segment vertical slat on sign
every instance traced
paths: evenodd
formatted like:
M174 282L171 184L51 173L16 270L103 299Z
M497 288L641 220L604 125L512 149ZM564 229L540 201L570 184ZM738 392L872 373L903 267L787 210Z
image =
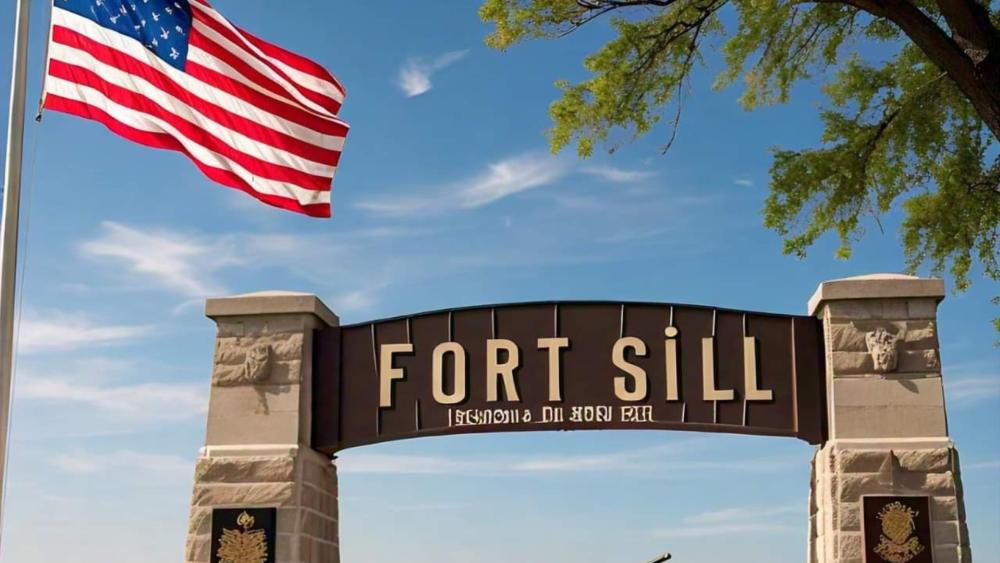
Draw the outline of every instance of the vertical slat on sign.
M668 376L673 376L678 385L678 396L681 400L682 406L680 418L680 422L683 423L686 421L686 401L682 392L683 389L680 385L681 378L680 376L679 363L678 366L677 373L673 374L668 374ZM680 348L679 343L680 335L674 324L674 305L670 305L669 310L668 327L674 328L676 336L671 337L678 341L674 343L676 347L675 352L679 351Z
M712 327L713 349L714 352L714 339L716 338L717 322L717 310L713 309ZM713 423L718 423L718 401L713 399ZM715 358L711 358L712 364L713 389L717 384ZM707 358L703 359L707 361Z
M335 387L337 390L337 394L333 401L333 409L335 409L335 419L337 422L336 435L338 444L342 443L343 437L343 410L340 405L342 401L343 393L343 331L340 327L323 329L321 332L328 333L333 330L336 337L331 339L335 344L336 364L336 378ZM313 376L313 386L315 390L316 385L315 383L317 376L316 365L323 365L314 363ZM316 420L316 410L314 409L313 420ZM315 439L315 429L310 435ZM315 403L316 399L314 390L313 402ZM314 357L316 352L314 348Z
M341 375L343 371L342 338L343 332L340 327L326 327L313 331L312 360L313 364L311 397L313 414L309 445L314 446L318 445L341 444L343 436L343 412L340 399L343 395L343 379Z
M375 380L377 385L379 378L379 366L377 349L376 324L372 322L371 327L371 332L372 352ZM377 407L375 419L376 427L376 436L381 435L381 407Z
M419 399L415 399L415 430L418 431L421 429L421 418L420 403Z
M794 322L793 351L794 364L793 373L796 435L812 444L818 444L825 441L827 432L827 390L825 354L823 349L824 341L822 322L816 318L797 317Z
M747 400L747 390L745 387L742 395L743 401L743 408L742 425L747 427L748 421L748 415L749 403ZM745 340L747 336L748 317L746 313L743 313L742 318L742 336ZM747 373L751 359L744 353L744 372Z
M419 432L422 426L421 417L421 407L419 399L415 399L415 430ZM412 344L411 321L411 317L406 317L406 326L407 344Z
M559 334L559 307L558 303L554 304L553 321L553 328L554 326L553 335L554 338L558 338Z
M798 435L800 430L799 425L799 402L797 362L796 356L797 350L795 323L795 319L793 317L790 321L790 340L791 356L792 360L791 365L791 385L793 401L793 420L792 425L794 432Z

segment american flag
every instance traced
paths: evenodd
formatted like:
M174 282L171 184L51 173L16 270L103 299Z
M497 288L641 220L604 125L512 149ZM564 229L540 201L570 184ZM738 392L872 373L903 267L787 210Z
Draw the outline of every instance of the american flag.
M346 92L335 77L318 64L262 40L231 24L204 0L54 0L44 107L98 121L115 133L139 144L184 152L210 180L244 191L269 205L318 217L330 217L331 185L349 126L337 116Z

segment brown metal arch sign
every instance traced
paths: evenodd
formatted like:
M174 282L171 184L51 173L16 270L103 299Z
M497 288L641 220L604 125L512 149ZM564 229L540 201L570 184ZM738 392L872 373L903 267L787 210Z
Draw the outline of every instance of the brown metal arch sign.
M353 446L421 436L510 431L608 429L677 429L797 437L814 444L823 442L825 403L821 324L813 317L780 315L671 304L591 302L547 302L454 309L325 329L315 335L312 448L329 453Z

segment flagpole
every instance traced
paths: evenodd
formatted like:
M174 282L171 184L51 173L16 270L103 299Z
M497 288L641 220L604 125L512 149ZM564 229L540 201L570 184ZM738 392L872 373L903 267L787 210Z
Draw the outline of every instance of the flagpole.
M10 101L4 182L2 221L0 228L0 496L5 487L12 387L12 372L14 352L13 338L16 303L15 295L17 274L18 226L19 220L25 110L30 0L17 0ZM0 525L3 520L3 503L0 497Z

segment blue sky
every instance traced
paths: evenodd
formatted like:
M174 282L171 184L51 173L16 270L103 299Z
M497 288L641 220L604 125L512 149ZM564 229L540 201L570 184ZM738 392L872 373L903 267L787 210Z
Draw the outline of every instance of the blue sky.
M812 147L818 135L816 83L802 85L790 104L746 114L736 103L738 90L709 93L710 69L696 79L676 147L661 157L667 130L586 161L546 154L547 104L557 96L553 81L584 77L579 60L609 36L600 24L556 43L531 43L502 54L485 48L475 2L355 2L216 0L220 12L257 34L319 60L339 76L350 92L342 114L353 126L334 188L334 220L312 220L263 206L241 194L209 183L181 156L131 145L89 122L53 113L28 131L30 217L3 563L144 561L162 563L181 561L194 458L203 440L214 325L201 315L204 297L273 288L318 293L347 322L460 305L540 299L650 300L798 313L821 280L903 268L895 215L884 221L884 234L873 222L850 262L833 259L835 241L824 238L804 261L781 255L780 239L760 225L771 146ZM421 439L345 451L340 462L342 555L346 561L435 563L526 561L573 563L640 562L668 549L682 562L798 562L804 557L810 446L793 440L666 432L589 432L492 435ZM962 453L969 525L977 560L1000 560L1000 359L988 321L998 310L987 302L998 288L981 278L970 292L947 297L940 311L940 334L952 434ZM47 3L35 2L31 65L33 100L39 85ZM13 21L0 23L0 43L8 54ZM9 76L9 54L0 56L0 76Z

